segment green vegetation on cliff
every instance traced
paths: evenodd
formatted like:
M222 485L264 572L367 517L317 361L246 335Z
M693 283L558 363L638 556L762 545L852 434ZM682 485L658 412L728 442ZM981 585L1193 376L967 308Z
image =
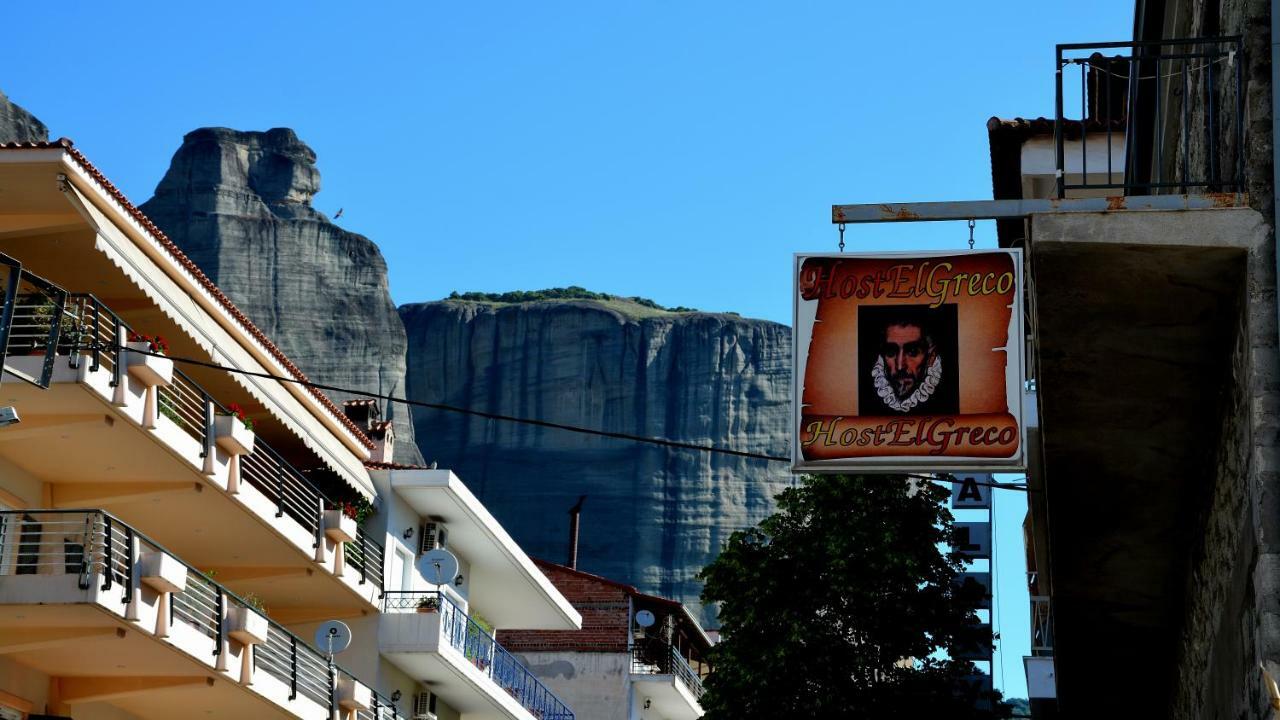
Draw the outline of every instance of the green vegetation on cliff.
M552 300L593 300L611 304L620 302L637 305L656 311L676 313L699 312L695 309L683 306L665 307L650 299L641 297L628 297L590 291L578 286L561 287L530 291L513 291L501 293L473 292L460 293L454 290L446 299L499 304L513 304Z

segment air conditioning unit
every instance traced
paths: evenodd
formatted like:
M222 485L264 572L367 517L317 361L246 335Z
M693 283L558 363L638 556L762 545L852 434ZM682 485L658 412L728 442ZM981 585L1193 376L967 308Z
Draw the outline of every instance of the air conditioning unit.
M434 549L447 547L447 529L443 523L439 522L430 522L423 525L419 536L420 540L419 555Z
M436 712L436 696L428 691L414 695L414 703L413 720L437 720Z

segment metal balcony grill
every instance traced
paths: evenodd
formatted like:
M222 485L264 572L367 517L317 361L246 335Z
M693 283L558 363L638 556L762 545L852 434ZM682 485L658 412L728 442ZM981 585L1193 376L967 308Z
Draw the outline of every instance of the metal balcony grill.
M1064 198L1074 191L1105 191L1109 195L1245 193L1243 42L1240 36L1149 41L1067 44L1057 45L1055 141L1058 198ZM1067 150L1067 142L1079 140L1079 147Z

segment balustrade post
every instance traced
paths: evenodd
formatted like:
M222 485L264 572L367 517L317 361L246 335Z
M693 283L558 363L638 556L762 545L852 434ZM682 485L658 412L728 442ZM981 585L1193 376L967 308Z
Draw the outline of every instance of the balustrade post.
M202 472L207 476L212 476L216 474L214 444L215 440L214 419L214 403L207 393L203 393L204 415L203 444L201 456L203 460Z
M216 670L226 672L229 668L228 661L229 647L226 630L227 600L224 592L221 586L215 584L216 594L217 615L216 620L217 624L215 642L215 654L217 658L215 665Z
M140 559L140 540L135 536L132 528L126 525L125 530L126 537L125 542L128 554L124 564L126 576L124 584L125 592L121 602L126 602L125 619L132 621L139 621L138 606L139 597L137 565Z
M114 325L115 361L113 365L113 378L111 384L113 390L112 405L119 407L127 406L127 383L125 379L125 366L127 362L127 353L123 350L127 344L127 334L126 329L118 318L114 318Z
M297 660L298 656L297 649L297 638L291 635L290 637L291 647L291 654L290 677L291 679L289 700L294 700L297 696L298 672L298 665Z
M326 540L324 532L324 501L317 498L316 503L317 509L315 525L315 535L316 533L314 561L323 565L327 560L327 553Z
M90 301L93 312L92 331L89 346L91 349L91 355L92 361L89 370L94 373L99 370L101 365L101 311L99 303L91 297Z

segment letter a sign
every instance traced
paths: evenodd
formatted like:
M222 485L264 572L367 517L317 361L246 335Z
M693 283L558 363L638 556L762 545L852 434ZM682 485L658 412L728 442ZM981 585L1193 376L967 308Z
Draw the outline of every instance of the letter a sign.
M951 509L991 509L991 475L979 475L965 474L957 477L951 484Z
M857 254L796 254L793 272L793 381L792 470L798 473L891 473L909 471L1004 472L1025 469L1026 445L1022 414L1024 399L1023 257L1018 248L963 252Z

